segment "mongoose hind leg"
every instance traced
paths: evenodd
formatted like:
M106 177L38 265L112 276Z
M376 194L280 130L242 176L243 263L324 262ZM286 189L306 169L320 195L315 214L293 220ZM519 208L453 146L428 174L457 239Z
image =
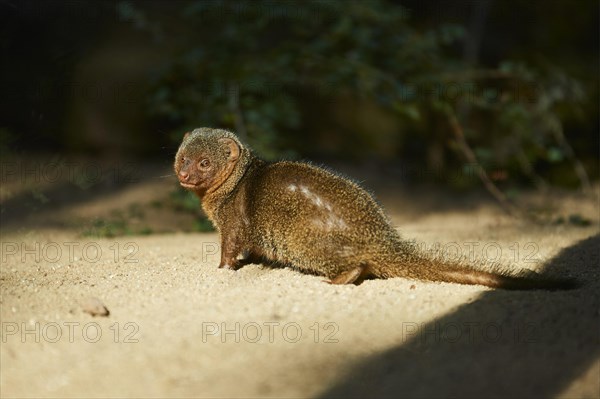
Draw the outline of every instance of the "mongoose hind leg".
M368 273L368 265L361 265L353 268L347 271L343 272L332 279L331 278L330 284L342 285L343 284L360 284L364 280Z

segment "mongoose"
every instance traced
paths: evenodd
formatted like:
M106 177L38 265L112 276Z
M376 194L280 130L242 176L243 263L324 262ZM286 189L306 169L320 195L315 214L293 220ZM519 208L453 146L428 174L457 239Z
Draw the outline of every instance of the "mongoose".
M288 266L304 272L325 276L334 284L360 283L364 278L381 278L402 277L412 279L482 285L507 289L553 289L572 288L574 281L527 276L513 276L482 271L458 262L445 262L427 256L401 237L372 196L354 182L322 168L307 163L286 161L266 162L255 156L252 150L229 131L209 128L200 128L186 134L176 156L174 167L181 186L193 192L200 198L203 209L220 234L222 252L219 268L236 269L248 263L271 263Z

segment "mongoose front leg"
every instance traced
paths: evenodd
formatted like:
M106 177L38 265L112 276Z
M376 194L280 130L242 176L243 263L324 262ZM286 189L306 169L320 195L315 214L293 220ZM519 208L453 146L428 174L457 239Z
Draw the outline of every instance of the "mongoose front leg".
M338 285L355 283L358 284L363 281L367 273L368 269L367 265L361 265L356 267L342 273L337 276L330 281L330 284L334 284Z
M235 234L229 234L227 235L223 234L221 238L221 260L219 266L221 268L235 270L241 266L241 262L237 258L241 251Z

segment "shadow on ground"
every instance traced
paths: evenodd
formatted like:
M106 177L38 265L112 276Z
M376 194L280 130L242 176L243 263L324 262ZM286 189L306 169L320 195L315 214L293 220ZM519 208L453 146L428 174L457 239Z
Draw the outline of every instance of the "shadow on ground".
M3 230L8 231L20 228L72 228L72 221L59 219L52 217L56 212L60 211L95 201L101 201L121 194L138 184L165 179L165 188L173 186L174 177L164 175L170 173L170 167L164 163L128 164L127 168L118 165L107 165L90 161L82 165L96 167L92 170L101 171L87 181L79 182L64 179L47 184L41 179L39 170L33 168L31 172L37 172L36 178L26 186L20 187L17 194L0 202L0 220ZM59 170L61 177L66 177L64 170Z
M595 235L566 248L548 263L546 271L554 275L572 274L584 282L584 287L570 291L547 292L543 291L511 292L499 290L487 292L473 302L465 305L451 314L426 324L405 323L403 330L403 343L398 347L370 358L357 365L342 379L321 395L322 398L347 397L554 397L587 371L599 354L600 297L600 235Z

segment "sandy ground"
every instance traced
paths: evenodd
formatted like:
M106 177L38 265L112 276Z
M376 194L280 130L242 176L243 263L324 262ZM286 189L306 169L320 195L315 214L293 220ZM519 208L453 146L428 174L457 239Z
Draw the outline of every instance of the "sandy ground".
M251 264L236 272L217 269L219 259L218 236L213 233L177 233L95 239L82 237L72 228L20 228L18 223L2 229L0 384L2 397L443 397L537 397L600 398L600 289L598 202L564 199L566 205L592 217L592 226L557 225L535 226L503 217L493 204L441 210L436 206L401 212L408 207L386 194L383 202L404 236L417 239L428 249L440 248L475 259L497 260L512 269L526 268L554 275L574 276L585 283L581 289L559 292L512 292L479 287L396 279L367 281L359 286L329 286L318 277ZM89 297L97 297L110 311L109 317L93 316L84 311ZM122 201L130 191L102 200L104 204ZM64 208L52 212L59 219L69 218ZM24 218L22 227L35 223Z

